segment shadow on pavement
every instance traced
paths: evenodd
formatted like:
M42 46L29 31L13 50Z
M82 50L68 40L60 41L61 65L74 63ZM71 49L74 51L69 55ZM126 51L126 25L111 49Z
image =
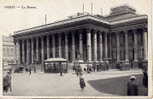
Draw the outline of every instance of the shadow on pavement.
M130 76L126 76L124 77L120 77L108 79L107 79L91 80L87 82L93 87L93 88L100 92L105 93L111 94L113 95L126 96L127 88L127 84L129 77ZM143 75L136 75L137 79L137 81L139 88L139 93L138 91L139 96L146 96L148 95L147 88L144 88L144 86L142 84Z

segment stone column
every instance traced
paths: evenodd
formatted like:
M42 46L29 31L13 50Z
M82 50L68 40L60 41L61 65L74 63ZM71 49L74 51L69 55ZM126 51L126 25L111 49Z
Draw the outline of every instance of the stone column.
M65 57L68 61L68 36L69 35L65 34Z
M125 33L125 59L126 63L129 63L129 53L128 40L128 31L123 32Z
M108 56L108 51L107 38L107 33L105 31L105 57L107 60Z
M39 37L36 37L36 58L38 62L39 60Z
M100 54L99 52L100 56L100 61L103 61L103 44L102 33L100 31L99 36L100 36L99 38L100 50Z
M50 58L50 48L49 37L51 36L47 35L46 38L46 40L47 44L46 42L47 48L47 58Z
M138 60L138 45L137 34L137 30L135 30L133 31L134 35L134 61L137 62Z
M88 61L90 62L92 58L91 51L91 30L89 28L87 31L87 51Z
M13 54L15 55L13 56L16 64L18 64L18 47L17 40L14 40L13 44L14 42L14 53Z
M31 38L31 62L34 63L34 40L35 39Z
M94 31L94 38L93 36L94 40L93 38L94 42L93 40L94 44L94 61L97 61L97 31Z
M75 36L74 32L70 32L72 33L72 61L75 61Z
M112 57L112 44L111 39L112 41L112 36L110 32L109 39L109 48L110 50L109 51L110 55L109 53L111 59Z
M52 37L52 53L54 59L55 57L55 35L54 34L50 37Z
M42 35L41 40L41 62L43 65L44 59L44 37Z
M17 64L21 64L20 49L20 45L21 47L19 40L17 40L15 45L16 49L16 55L15 53L16 56Z
M22 40L22 63L25 64L25 40Z
M59 45L59 57L61 58L62 57L61 50L61 35L59 33L58 37Z
M144 49L144 60L148 60L148 37L147 36L148 34L146 29L144 29L143 36Z
M117 43L117 62L121 61L120 60L120 42L119 37L119 33L116 33Z
M30 63L30 43L29 39L25 40L27 41L27 46L26 50L27 48L27 52L26 55L27 53L26 58L27 58L26 61L27 65L31 64Z
M80 59L83 60L83 36L82 31L79 32L81 32L79 36L79 47Z

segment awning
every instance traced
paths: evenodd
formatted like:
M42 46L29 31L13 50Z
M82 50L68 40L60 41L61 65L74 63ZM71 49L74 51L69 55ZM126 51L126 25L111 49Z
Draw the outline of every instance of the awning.
M61 58L49 58L44 61L45 62L67 62L67 59Z
M83 63L85 61L81 60L75 60L74 63Z

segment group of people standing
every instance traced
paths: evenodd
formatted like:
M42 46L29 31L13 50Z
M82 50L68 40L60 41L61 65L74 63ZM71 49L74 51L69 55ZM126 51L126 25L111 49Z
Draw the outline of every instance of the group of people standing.
M107 62L99 63L93 62L91 67L93 68L91 70L95 72L96 71L104 71L109 69L108 63ZM87 66L87 68L89 67L91 66Z
M109 67L107 63L102 63L104 64L100 63L94 63L90 64L87 64L87 66L83 68L82 69L80 65L74 65L73 68L73 72L74 70L77 75L81 72L83 71L88 73L92 72L101 71L105 71L109 69Z
M85 80L83 74L83 72L87 72L88 73L98 71L104 71L109 69L108 64L106 63L103 64L101 63L98 64L94 62L93 64L87 64L87 68L83 68L79 65L81 64L78 64L74 66L73 65L73 70L75 73L79 78L79 84L81 89L83 90L86 86Z

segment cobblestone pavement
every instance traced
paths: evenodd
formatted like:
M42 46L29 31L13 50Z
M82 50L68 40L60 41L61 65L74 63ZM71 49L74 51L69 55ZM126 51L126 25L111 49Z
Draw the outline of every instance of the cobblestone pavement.
M47 73L32 73L30 76L29 73L22 73L16 74L18 73L12 74L12 92L10 92L6 95L19 96L104 96L109 95L111 94L103 93L99 92L93 88L86 82L86 87L83 91L80 89L79 82L79 77L78 77L72 72L68 72L70 73L67 73L62 76L59 75L61 74ZM89 74L84 73L84 76L86 81L91 80L102 79L118 77L131 75L136 74L140 74L143 72L140 70L134 70L124 71L112 70L108 70L110 71L97 72L93 72Z

